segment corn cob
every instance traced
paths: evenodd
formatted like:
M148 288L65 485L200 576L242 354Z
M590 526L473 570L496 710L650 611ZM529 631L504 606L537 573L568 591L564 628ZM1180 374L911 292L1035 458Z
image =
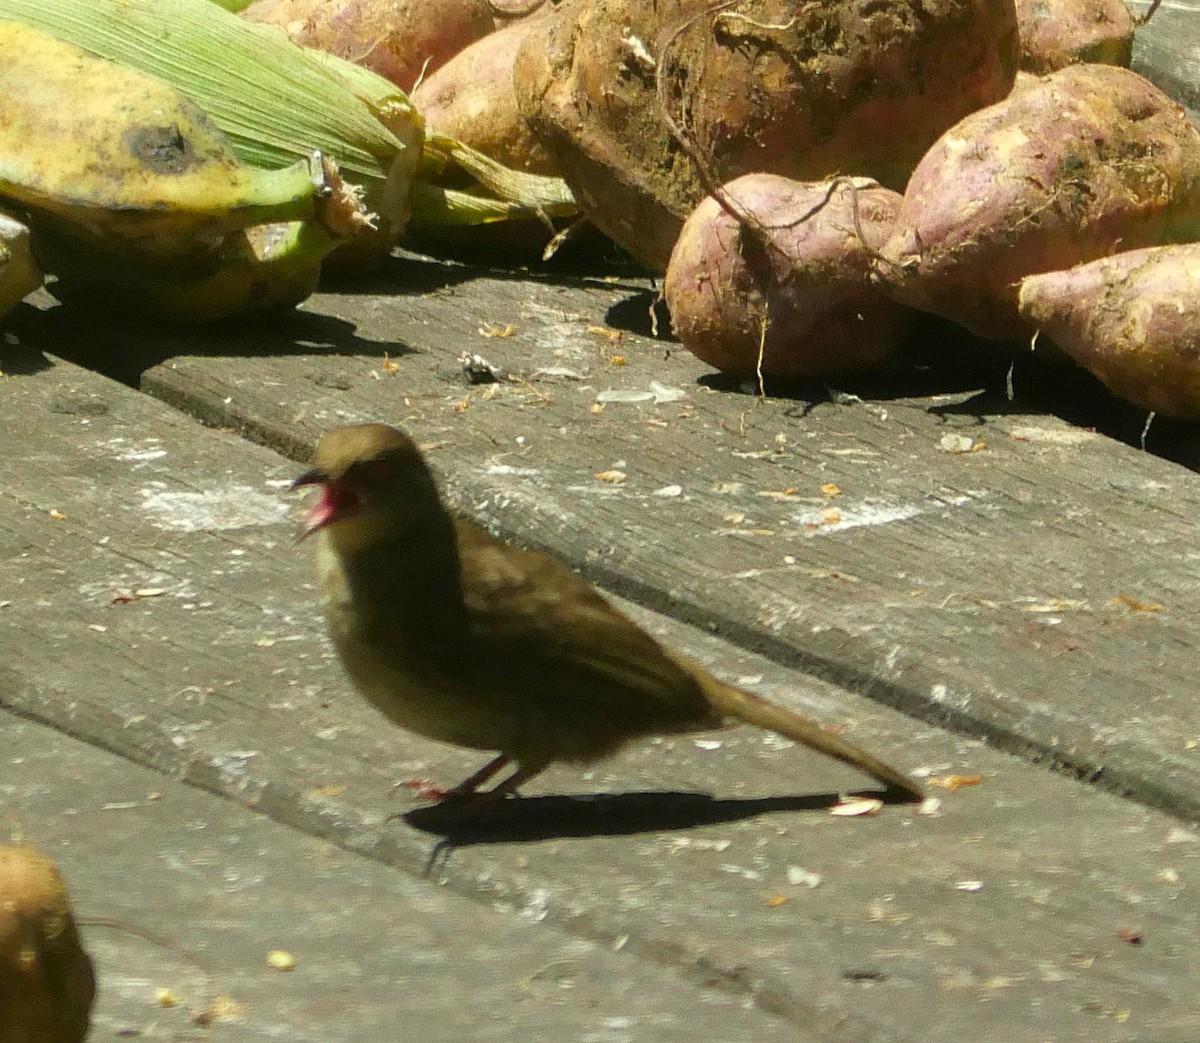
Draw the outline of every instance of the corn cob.
M211 270L189 275L123 271L114 267L106 254L84 248L77 242L41 241L38 253L58 278L50 289L59 300L181 324L197 324L294 307L316 290L324 259L336 242L322 228L310 221L255 226L230 235L222 244Z
M15 18L45 30L92 53L164 80L204 109L229 138L237 154L249 165L276 167L318 150L336 160L347 179L363 186L367 206L380 215L383 232L392 239L401 231L412 207L420 211L428 199L432 217L460 223L529 215L574 213L574 201L563 182L510 171L449 139L436 139L429 161L423 161L424 123L411 101L385 79L348 62L294 45L281 31L245 22L208 0L0 0L0 18ZM449 161L467 170L499 198L462 199L433 183Z
M328 200L327 169L311 159L274 172L245 166L237 159L220 130L196 106L170 87L138 72L92 56L76 47L19 22L0 21L0 112L0 198L30 216L35 227L89 240L116 254L123 252L154 265L188 262L216 247L227 233L256 224L318 218Z

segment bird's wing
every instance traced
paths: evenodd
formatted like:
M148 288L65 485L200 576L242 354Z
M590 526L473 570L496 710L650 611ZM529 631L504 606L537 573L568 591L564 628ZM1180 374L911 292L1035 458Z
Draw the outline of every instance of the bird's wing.
M506 667L521 660L524 648L538 651L528 657L543 690L553 687L555 700L586 700L612 711L698 724L714 718L695 673L666 652L657 641L613 607L593 587L555 558L503 544L470 522L460 521L458 531L465 599L474 633L506 659Z

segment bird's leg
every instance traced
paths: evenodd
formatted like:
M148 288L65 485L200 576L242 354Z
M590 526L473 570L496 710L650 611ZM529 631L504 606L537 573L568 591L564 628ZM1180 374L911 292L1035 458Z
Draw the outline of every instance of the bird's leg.
M548 762L519 762L517 768L511 775L488 791L478 796L489 801L500 799L516 791L520 786L545 770L548 766Z
M475 795L478 787L489 780L508 764L511 759L508 755L501 754L485 764L482 768L447 791L443 795L443 799L451 799Z
M439 814L444 813L456 822L468 823L515 791L525 782L544 771L549 762L518 763L516 770L508 777L488 790L480 792L474 788L500 770L511 759L502 754L474 775L465 780L447 794L440 807Z

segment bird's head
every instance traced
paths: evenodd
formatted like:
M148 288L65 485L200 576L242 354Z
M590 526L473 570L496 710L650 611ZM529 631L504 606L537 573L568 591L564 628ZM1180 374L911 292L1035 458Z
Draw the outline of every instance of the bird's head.
M293 481L292 488L320 486L320 494L300 532L301 539L323 530L341 553L352 553L402 536L423 520L442 513L434 481L416 444L400 430L384 424L361 424L332 429L321 438L313 456L310 469Z

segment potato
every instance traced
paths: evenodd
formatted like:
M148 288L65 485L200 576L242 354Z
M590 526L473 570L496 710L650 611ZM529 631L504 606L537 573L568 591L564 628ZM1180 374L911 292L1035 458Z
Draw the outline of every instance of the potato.
M82 948L63 881L52 859L29 846L0 845L0 1039L7 1043L77 1043L86 1037L95 990L95 979L91 960Z
M1192 420L1200 419L1200 244L1191 243L1126 251L1070 269L1031 276L1022 281L1019 294L1021 314L1066 353L1100 379L1112 392L1160 415Z
M851 170L897 188L938 135L966 114L1007 95L1016 71L1018 38L1013 0L842 0L802 5L790 0L742 0L720 5L694 0L567 0L526 39L513 70L520 108L594 223L642 262L661 270L684 220L712 185L752 172L769 172L797 179L818 179ZM665 111L686 136L691 150L677 141Z
M888 236L901 196L866 178L801 183L771 174L750 174L725 185L725 193L736 206L749 213L768 236L773 247L764 251L752 234L710 195L686 220L667 268L663 291L679 340L698 357L726 373L749 378L757 373L762 325L767 322L760 369L765 377L802 378L873 366L893 352L908 333L914 313L888 300L870 279L871 253ZM866 246L855 232L855 199Z
M1025 71L1043 75L1076 63L1087 62L1129 67L1131 61L1135 22L1123 0L1015 0L1020 37L1020 68Z
M496 26L487 0L257 0L244 10L241 16L253 21L279 26L296 42L338 55L375 71L409 93L420 76L436 70L463 48L491 33Z
M877 271L900 302L947 317L986 339L1027 337L1031 330L1017 310L1017 286L1026 275L1066 268L1107 255L1118 248L1134 248L1200 237L1200 133L1182 108L1137 73L1108 65L1075 65L1021 87L1003 101L964 119L940 138L914 171Z
M553 160L533 135L518 109L513 84L513 67L518 49L534 24L535 15L488 35L465 48L420 83L412 93L412 99L425 118L427 125L468 145L511 168L551 176L557 175Z

